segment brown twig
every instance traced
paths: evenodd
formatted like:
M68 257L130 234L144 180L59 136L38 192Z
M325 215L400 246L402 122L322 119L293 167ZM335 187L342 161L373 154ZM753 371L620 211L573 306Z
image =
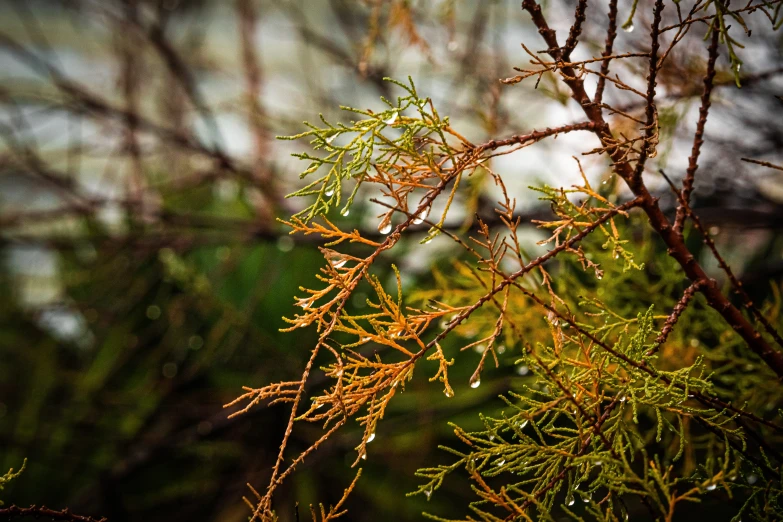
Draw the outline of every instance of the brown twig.
M714 241L709 233L702 224L700 219L693 211L689 204L676 189L670 179L669 179L662 170L661 173L677 196L688 217L692 220L694 226L702 236L705 243L717 261L720 267L726 274L734 290L742 299L745 306L762 325L768 334L772 336L779 346L783 347L783 338L772 325L755 306L751 298L744 289L742 283L736 276L731 268L717 249Z
M104 517L99 518L74 514L67 508L58 511L42 506L21 507L14 505L4 508L0 506L0 519L11 520L15 518L26 517L30 517L39 518L44 517L52 520L76 522L108 522L108 519Z
M698 281L691 284L684 292L681 298L672 310L672 312L666 320L662 329L655 342L655 346L647 352L648 356L652 355L657 352L661 345L665 342L678 320L680 316L685 310L698 289L704 284L704 281Z
M582 29L582 24L585 19L585 13L587 6L587 0L579 0L576 5L574 17L574 23L570 29L566 43L562 53L562 57L563 61L569 61L571 53L575 48L578 43L578 37L580 36Z
M610 0L609 6L607 36L605 44L605 48L602 54L605 58L601 65L600 71L601 75L599 78L594 99L595 103L600 106L602 102L605 85L606 77L609 73L610 61L607 57L612 55L614 43L617 35L617 0Z
M712 38L709 48L709 58L707 64L707 71L703 81L704 89L702 94L698 120L688 167L682 185L682 198L686 203L690 201L690 197L693 187L695 174L698 167L698 161L703 139L704 132L711 103L711 95L715 73L715 65L719 54L718 47L720 31L712 27ZM686 212L685 206L679 205L677 210L673 227L676 232L682 234Z

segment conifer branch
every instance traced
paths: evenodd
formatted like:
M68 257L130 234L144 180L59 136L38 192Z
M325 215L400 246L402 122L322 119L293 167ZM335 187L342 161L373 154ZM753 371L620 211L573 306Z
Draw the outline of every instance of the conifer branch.
M624 179L633 193L642 198L641 206L648 215L650 225L655 229L668 247L668 252L682 267L689 279L693 282L709 279L707 275L671 225L659 207L657 201L649 192L640 175L636 176L620 149L615 148L609 154L614 163L614 167L619 176ZM779 376L783 379L783 355L767 343L764 339L720 291L715 282L711 282L703 286L702 291L711 307L717 310L747 343L750 348ZM596 122L600 129L596 133L604 146L611 146L614 141L609 127L604 120L600 109L591 102L584 89L583 83L570 68L565 67L563 80L571 89L574 99L579 102L589 119ZM548 53L557 61L560 57L555 32L549 27L539 5L533 0L523 0L522 8L529 12L540 33L549 47ZM654 21L653 35L657 38L660 33ZM652 88L655 78L651 69L649 77ZM653 111L648 105L648 124ZM657 69L657 61L651 62L651 68Z

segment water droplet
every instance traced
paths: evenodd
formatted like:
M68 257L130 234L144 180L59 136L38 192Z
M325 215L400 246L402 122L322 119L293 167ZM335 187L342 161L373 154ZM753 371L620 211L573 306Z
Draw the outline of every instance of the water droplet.
M566 500L566 502L568 506L572 506L575 502L575 500L573 496L571 495L569 495Z
M412 221L413 226L414 225L422 224L427 217L429 213L429 207L426 208L421 210L415 217Z
M499 345L496 349L497 353L499 354L503 354L506 350L506 349L505 345Z
M525 365L521 365L523 366L518 366L516 370L516 373L521 376L527 375L529 372L529 367Z
M519 428L521 429L525 427L528 423L530 421L526 419L519 423Z
M454 396L454 392L450 388L446 388L445 390L444 388L444 393L447 398L451 398Z
M596 279L601 280L603 278L603 274L601 273L596 273Z
M394 111L388 119L384 120L384 123L388 125L392 125L397 120L398 116L398 112Z
M447 47L448 51L453 52L457 50L459 45L457 41L456 40L452 40L448 43Z
M625 403L627 399L626 395L622 395L619 399L619 401Z
M370 443L371 442L375 439L376 435L374 431L373 433L371 433L367 439L366 443Z
M588 494L584 496L583 495L582 499L584 503L589 503L591 500L591 495Z
M602 185L606 185L607 184L607 180L603 180L602 183Z
M348 260L344 258L336 258L332 260L332 264L335 269L340 268L344 266L347 262Z
M433 239L433 237L431 236L427 236L425 239L420 242L420 244L426 244L430 243Z
M332 186L325 191L325 196L327 197L331 197L334 193L335 192L335 188Z
M339 213L343 216L348 216L350 212L348 208L345 208Z
M497 462L496 463L497 466L500 467L504 465L505 463L505 459L502 459Z
M495 438L495 436L494 435L490 435L489 437L489 441L493 441Z
M741 68L741 63L737 63L735 69L738 73L740 72Z
M480 378L474 378L476 379L471 379L470 383L470 387L474 389L479 387L481 383Z
M364 453L361 455L361 459L363 460L366 460L367 456L366 453Z
M629 33L633 32L635 28L633 24L634 23L630 23L622 26L623 30L628 33Z
M480 354L484 352L486 349L486 348L483 344L479 344L474 346L474 351L475 351Z
M392 225L390 221L383 223L381 223L378 228L379 233L385 235L390 233L392 229Z
M368 342L372 339L368 336L364 336L366 337L361 337L360 341L364 343Z
M751 485L757 482L758 478L755 474L750 474L746 477L748 484L752 484Z
M308 300L304 299L299 299L301 300L297 301L296 305L304 309L310 308L311 304Z
M424 491L424 493L425 497L429 500L431 496L432 492L431 488Z
M713 484L708 485L706 489L709 491L712 491L716 489L717 487L717 485L713 483Z
M337 134L333 134L325 138L326 143L331 144L337 136Z

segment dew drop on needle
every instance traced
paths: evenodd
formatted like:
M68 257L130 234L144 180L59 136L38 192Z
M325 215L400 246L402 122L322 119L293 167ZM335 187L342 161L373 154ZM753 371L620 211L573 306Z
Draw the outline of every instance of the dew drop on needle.
M412 221L413 226L414 225L422 224L427 217L429 213L429 208L425 208L418 213Z

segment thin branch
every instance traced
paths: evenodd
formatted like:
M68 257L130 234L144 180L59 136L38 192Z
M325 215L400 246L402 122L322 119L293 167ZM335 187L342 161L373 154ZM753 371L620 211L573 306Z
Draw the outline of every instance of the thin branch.
M600 106L602 102L605 85L606 77L609 73L610 61L607 57L612 55L614 43L617 35L617 0L610 0L609 6L607 36L604 50L602 54L605 58L601 65L600 71L601 75L599 78L594 99L595 103Z
M704 132L711 103L711 95L715 73L715 65L719 53L718 48L720 31L712 27L712 38L709 48L709 58L707 64L707 71L703 81L704 85L696 130L694 137L692 150L682 187L682 198L687 204L690 200L690 196L693 188L695 174L698 167L698 161L703 139ZM685 206L680 205L677 209L674 225L675 232L682 234L686 212Z
M11 520L15 518L26 517L30 517L39 518L44 517L52 520L76 522L108 522L108 519L104 517L98 518L87 516L78 515L70 512L68 508L57 510L50 509L44 506L39 507L34 505L27 507L20 507L15 505L11 505L6 508L0 507L0 520Z
M660 346L665 342L678 320L680 316L685 310L698 289L704 284L704 281L698 281L691 284L684 292L681 298L672 310L672 312L666 320L660 333L655 342L655 346L647 352L648 356L652 355L657 352Z

